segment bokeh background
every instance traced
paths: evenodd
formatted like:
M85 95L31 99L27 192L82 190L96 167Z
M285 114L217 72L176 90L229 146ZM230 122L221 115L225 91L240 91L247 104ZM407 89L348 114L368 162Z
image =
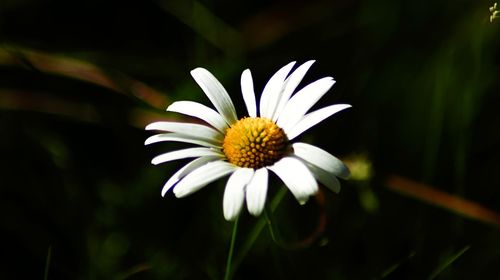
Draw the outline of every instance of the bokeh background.
M317 106L344 102L354 105L317 126L300 138L334 153L350 165L353 174L337 195L323 188L316 198L300 207L288 192L274 206L273 222L277 235L272 237L264 219L242 214L235 247L234 279L500 279L500 185L497 175L500 168L499 94L500 20L490 21L491 1L406 1L392 0L322 1L171 1L167 0L123 1L1 0L0 5L0 245L0 279L222 279L233 225L222 217L222 198L225 179L221 180L184 199L159 196L163 184L183 162L151 166L151 157L182 145L165 143L144 147L143 142L151 133L143 129L148 122L163 119L188 120L164 110L175 99L210 103L188 73L197 66L209 69L229 91L242 118L244 109L238 82L243 69L251 68L258 93L276 70L290 61L317 60L302 84L330 75L338 81ZM272 179L268 202L284 187L278 180Z

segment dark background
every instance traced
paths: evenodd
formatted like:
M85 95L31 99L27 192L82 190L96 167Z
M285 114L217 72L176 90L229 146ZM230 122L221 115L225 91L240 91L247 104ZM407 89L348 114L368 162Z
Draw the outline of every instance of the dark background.
M499 72L500 20L490 22L489 1L398 1L394 0L326 1L145 1L120 1L4 0L0 1L0 258L0 279L222 279L232 227L222 216L223 179L186 198L160 197L161 185L182 165L180 161L152 167L149 160L159 153L179 147L173 144L142 145L150 134L142 128L153 120L182 117L163 111L174 100L193 100L209 103L188 72L195 67L206 67L222 82L235 102L241 118L245 109L238 84L242 70L251 68L258 94L270 76L289 61L317 60L302 84L331 74L338 82L318 104L349 103L354 107L332 117L307 132L301 139L323 148L345 160L354 172L351 180L342 181L343 189L337 196L323 188L317 198L300 207L288 192L275 212L274 224L280 231L280 241L275 243L265 227L259 235L251 233L260 220L245 213L241 216L235 254L243 252L244 244L251 244L250 250L235 267L235 279L500 279L500 184L498 180L499 160ZM272 180L268 202L281 186L278 180ZM257 236L255 243L244 243L252 236Z

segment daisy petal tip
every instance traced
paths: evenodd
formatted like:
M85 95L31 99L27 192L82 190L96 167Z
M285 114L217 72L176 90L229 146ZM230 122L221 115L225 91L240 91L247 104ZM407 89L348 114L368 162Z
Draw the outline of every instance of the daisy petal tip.
M297 199L298 203L301 205L305 205L307 202L309 198L310 197L304 197L306 198L301 198Z
M247 200L247 209L250 214L255 217L256 217L260 216L264 209L264 203L258 203L260 204L255 203L253 204L249 204Z
M328 86L326 87L330 87L331 88L336 82L336 81L333 77L329 76L324 78L323 79L324 83Z
M224 217L226 221L232 222L236 220L236 219L239 215L239 210L238 212L234 212L226 213L226 211L224 211Z
M337 113L346 109L352 108L352 105L348 104L336 104L331 106L335 106L337 109L335 113Z
M287 66L290 66L288 67L292 68L296 65L296 61L294 61L290 62Z
M145 130L161 130L161 128L158 128L162 126L162 124L167 123L164 121L156 121L158 122L153 122L149 124L145 127Z
M166 193L167 193L167 189L165 188L163 188L161 192L161 196L164 197L165 197Z
M263 211L263 206L261 207L255 207L255 208L253 207L248 209L249 212L252 216L257 217L261 215Z
M153 135L149 137L144 141L144 145L151 145L149 144L157 143L158 141L158 137L161 135L157 134L155 135Z
M343 179L347 180L351 177L351 173L349 169L347 167L343 170L342 170L338 176Z
M154 124L156 123L152 123L148 124L145 128L145 130L154 130Z
M306 71L317 61L313 59L314 60L309 60L302 64L301 67L306 67L307 70Z
M192 69L190 72L191 75L195 75L201 71L207 71L206 69L201 67L197 67L197 68Z
M187 195L187 192L178 191L180 190L178 188L174 188L173 191L174 194L176 198L181 198Z
M197 81L199 81L196 79L201 79L207 72L210 73L207 69L200 67L198 67L190 71L191 76Z
M177 103L175 102L174 102L170 104L166 109L167 112L171 111L173 106L177 106L173 104Z
M337 105L333 105L337 107L337 111L334 113L338 113L339 112L353 107L352 105L348 104L335 104Z
M224 215L224 219L229 222L230 222L234 221L235 220L231 218L233 217L228 216L227 217L225 213Z

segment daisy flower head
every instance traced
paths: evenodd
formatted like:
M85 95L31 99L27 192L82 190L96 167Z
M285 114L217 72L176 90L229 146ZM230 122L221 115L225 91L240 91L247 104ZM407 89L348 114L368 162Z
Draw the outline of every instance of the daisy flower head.
M296 91L299 84L314 61L309 61L292 70L296 62L291 62L280 69L269 79L262 92L258 107L256 99L251 72L247 69L241 74L241 90L248 114L239 120L234 105L228 93L218 80L207 69L197 68L191 71L192 76L212 103L216 110L199 103L190 101L178 101L171 104L166 110L202 119L208 125L189 123L160 121L149 124L146 129L166 132L151 136L146 140L145 145L165 141L183 142L199 146L164 153L152 159L154 165L180 159L192 158L192 160L176 172L165 184L162 190L162 197L172 188L176 197L183 197L189 195L221 177L228 176L223 199L223 212L226 220L233 220L238 216L245 203L250 214L257 216L263 211L267 193L269 171L277 175L284 183L301 205L318 191L318 181L335 192L340 191L340 183L336 177L345 178L349 177L349 170L340 160L324 150L310 144L291 141L308 129L332 115L351 106L347 104L335 104L310 112L311 107L336 83L332 77L321 78Z

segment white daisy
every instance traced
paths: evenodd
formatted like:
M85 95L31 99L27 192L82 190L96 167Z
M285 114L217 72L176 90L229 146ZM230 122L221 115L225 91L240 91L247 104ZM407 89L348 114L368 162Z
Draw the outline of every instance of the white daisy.
M349 170L341 161L326 151L309 144L291 141L308 129L330 116L351 106L347 104L332 105L307 113L311 108L335 83L332 77L326 77L313 82L294 93L299 84L314 61L308 61L291 72L295 62L289 63L274 74L267 83L261 95L258 112L251 73L248 69L243 72L241 78L241 89L248 113L247 117L238 119L232 100L220 82L207 69L197 68L191 71L192 76L213 104L216 110L192 101L178 101L170 105L166 110L198 118L204 121L209 125L175 122L155 122L148 125L146 129L168 132L149 137L144 144L168 141L184 142L201 146L168 152L153 158L152 163L157 164L187 158L195 158L175 173L165 184L162 191L162 197L172 188L177 198L189 195L223 176L230 175L226 185L223 201L223 212L226 220L233 220L239 215L245 201L248 211L256 217L263 211L267 193L269 170L276 174L285 184L301 205L319 190L316 180L335 192L340 191L340 183L336 177L345 178L349 176Z

